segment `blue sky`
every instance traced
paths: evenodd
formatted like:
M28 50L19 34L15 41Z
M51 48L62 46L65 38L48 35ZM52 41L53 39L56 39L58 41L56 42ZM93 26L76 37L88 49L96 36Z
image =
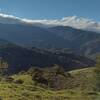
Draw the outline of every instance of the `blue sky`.
M52 19L59 18L57 19L67 16L71 16L76 15L76 16L88 18L93 19L97 21L100 21L100 0L0 0L0 12L2 12L13 15L20 17L26 18L37 19Z

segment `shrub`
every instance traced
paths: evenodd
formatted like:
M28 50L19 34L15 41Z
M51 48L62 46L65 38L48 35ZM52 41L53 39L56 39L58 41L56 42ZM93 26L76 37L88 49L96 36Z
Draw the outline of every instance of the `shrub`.
M43 71L39 69L35 69L34 71L34 75L32 76L32 80L34 80L36 84L39 83L46 85L48 85L48 81L43 75Z
M9 76L10 77L5 77L5 81L8 82L13 82L14 79L13 78Z
M19 79L17 80L15 80L14 83L19 84L23 84L25 82L23 80Z

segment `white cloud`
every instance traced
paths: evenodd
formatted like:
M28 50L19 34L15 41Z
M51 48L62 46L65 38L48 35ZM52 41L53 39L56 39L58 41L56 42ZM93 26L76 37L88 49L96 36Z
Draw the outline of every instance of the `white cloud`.
M48 19L40 20L34 20L22 18L16 17L12 15L8 15L3 13L0 13L0 23L15 24L28 24L35 25L43 27L45 26L45 27L49 26L48 27L60 25L66 26L70 26L75 28L89 30L100 32L100 23L98 22L96 22L90 19L86 18L76 17L78 16L65 17L61 19L56 19L46 20Z

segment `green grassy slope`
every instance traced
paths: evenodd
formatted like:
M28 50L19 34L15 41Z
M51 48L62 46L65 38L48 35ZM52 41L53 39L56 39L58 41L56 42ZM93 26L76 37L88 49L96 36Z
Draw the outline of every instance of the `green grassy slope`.
M98 92L95 91L95 86L93 72L94 74L94 68L88 68L79 70L72 71L70 72L73 77L70 81L68 80L66 89L60 90L55 91L50 89L51 88L46 88L40 87L38 84L37 87L32 79L31 75L27 74L23 74L13 75L12 77L14 80L12 82L7 80L8 79L2 78L1 77L0 86L0 100L98 100L100 99L96 99L100 96ZM23 83L17 82L19 80L23 81Z

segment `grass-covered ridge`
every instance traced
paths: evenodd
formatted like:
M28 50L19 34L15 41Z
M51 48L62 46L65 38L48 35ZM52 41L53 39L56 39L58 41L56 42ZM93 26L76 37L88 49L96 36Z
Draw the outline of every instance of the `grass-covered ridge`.
M32 79L33 75L32 77L31 72L19 73L19 74L8 77L2 78L1 76L0 87L0 96L1 100L100 100L96 98L99 98L99 92L96 92L95 88L94 75L94 68L87 68L85 69L77 70L66 73L65 71L65 75L67 75L66 81L65 79L66 87L63 89L53 90L53 89L46 85L41 83L35 84L37 83L33 80ZM47 76L47 73L46 73L48 69L45 69L45 73ZM69 78L68 76L69 74ZM47 77L46 75L45 77Z

